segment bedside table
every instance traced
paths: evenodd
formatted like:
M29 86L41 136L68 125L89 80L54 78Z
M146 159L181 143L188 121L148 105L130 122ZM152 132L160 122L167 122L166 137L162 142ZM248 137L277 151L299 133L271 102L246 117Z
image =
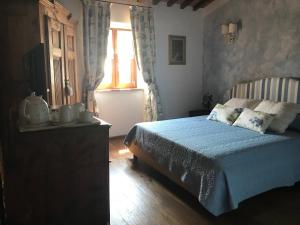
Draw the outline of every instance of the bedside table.
M196 110L193 110L189 111L189 117L199 116L204 115L209 115L211 111L212 110L204 109L200 109Z

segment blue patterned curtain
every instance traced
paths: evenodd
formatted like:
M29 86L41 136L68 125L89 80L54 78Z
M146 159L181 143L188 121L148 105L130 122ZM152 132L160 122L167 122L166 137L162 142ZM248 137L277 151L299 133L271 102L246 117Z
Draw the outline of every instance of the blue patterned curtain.
M83 87L83 93L84 101L88 109L95 112L96 107L96 103L94 95L94 91L98 86L101 82L104 76L104 65L107 53L107 46L110 24L110 3L92 0L82 0L83 6L83 26L84 48L84 56L85 70L86 72Z
M146 101L145 106L146 121L154 121L162 119L163 116L159 93L158 90L155 79L154 69L155 61L155 41L154 24L153 13L152 8L145 7L132 6L130 9L130 13L132 29L135 51L138 64L140 70L147 85L145 92Z

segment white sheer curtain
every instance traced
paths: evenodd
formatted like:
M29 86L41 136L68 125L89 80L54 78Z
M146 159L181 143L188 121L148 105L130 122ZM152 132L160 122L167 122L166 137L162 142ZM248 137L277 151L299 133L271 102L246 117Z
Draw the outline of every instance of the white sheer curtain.
M159 93L156 83L154 70L155 60L155 41L154 24L153 13L152 8L145 7L132 6L130 9L130 13L135 52L139 68L142 74L144 80L147 85L145 92L146 101L145 106L145 111L146 121L154 121L162 119L163 116Z
M104 65L107 53L107 44L109 32L110 24L110 3L106 2L91 0L82 0L83 6L83 26L84 48L84 55L85 71L86 71L83 88L83 101L85 102L87 109L95 112L96 107L96 103L94 95L94 91L101 82L104 76Z

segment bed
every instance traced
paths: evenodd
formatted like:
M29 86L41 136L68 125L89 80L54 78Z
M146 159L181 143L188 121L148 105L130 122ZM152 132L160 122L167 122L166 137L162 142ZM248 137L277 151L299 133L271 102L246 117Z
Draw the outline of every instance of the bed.
M194 117L136 124L130 131L124 141L134 155L148 164L197 197L200 203L211 213L216 216L237 208L240 202L256 195L277 187L290 186L300 180L300 132L289 130L282 135L269 132L263 135L254 131L228 125L218 122L207 120L206 116ZM231 97L239 97L259 99L267 99L300 103L299 80L290 78L267 78L259 80L236 85L231 91Z

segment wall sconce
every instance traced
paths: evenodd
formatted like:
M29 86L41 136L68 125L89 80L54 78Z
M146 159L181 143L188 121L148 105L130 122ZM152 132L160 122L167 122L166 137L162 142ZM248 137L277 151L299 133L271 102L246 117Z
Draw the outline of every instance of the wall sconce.
M232 43L236 40L237 36L237 23L233 23L231 22L228 24L222 24L221 27L221 32L224 37L225 42L228 44Z

